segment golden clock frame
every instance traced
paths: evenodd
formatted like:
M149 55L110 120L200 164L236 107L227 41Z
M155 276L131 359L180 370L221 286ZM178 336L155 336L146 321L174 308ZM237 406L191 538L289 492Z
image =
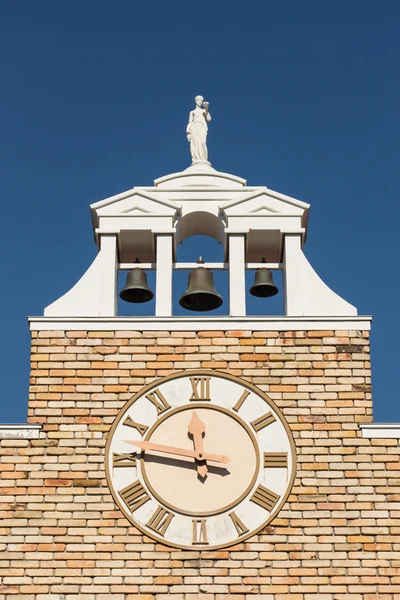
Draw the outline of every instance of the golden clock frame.
M295 481L297 464L295 446L293 436L289 426L280 410L268 395L253 384L239 377L219 371L198 369L194 370L179 371L164 377L158 378L145 386L130 399L121 409L107 435L107 440L105 452L105 468L107 484L114 501L127 520L147 537L158 543L178 549L204 551L215 550L232 547L258 534L272 521L283 508L292 490ZM132 515L128 516L125 508L120 500L116 491L113 486L109 466L109 455L113 435L123 415L130 406L141 397L166 382L184 377L208 377L220 377L220 378L232 381L254 393L260 397L274 410L286 431L291 449L292 469L288 485L285 493L281 498L278 509L274 510L260 526L250 532L238 537L236 540L215 545L185 545L173 543L156 534L154 536L142 525L137 522ZM199 403L203 406L210 406L207 404ZM152 425L151 430L157 422Z

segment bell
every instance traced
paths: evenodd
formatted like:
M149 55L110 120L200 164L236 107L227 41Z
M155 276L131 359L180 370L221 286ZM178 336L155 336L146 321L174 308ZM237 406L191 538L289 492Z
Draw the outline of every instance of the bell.
M279 290L273 281L272 275L271 271L264 267L262 267L256 270L254 283L250 289L250 293L254 296L261 298L271 297L277 294Z
M147 282L147 276L144 270L138 267L136 267L128 272L125 286L121 291L119 295L122 300L132 303L143 303L152 300L154 296L153 292L149 288Z
M216 291L214 287L213 274L205 267L200 266L189 273L188 282L188 287L186 291L181 297L179 301L180 306L188 310L201 312L213 310L220 307L223 303L223 299ZM198 264L204 263L200 257Z

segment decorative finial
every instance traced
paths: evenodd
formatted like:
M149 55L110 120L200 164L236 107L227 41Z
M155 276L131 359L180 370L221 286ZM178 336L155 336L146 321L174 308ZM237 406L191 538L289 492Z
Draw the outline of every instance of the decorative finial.
M206 143L208 130L207 122L211 122L211 116L209 112L209 103L205 101L203 97L200 95L195 98L196 108L189 113L189 121L186 130L187 138L190 143L190 150L192 158L192 164L200 162L208 162L208 152Z

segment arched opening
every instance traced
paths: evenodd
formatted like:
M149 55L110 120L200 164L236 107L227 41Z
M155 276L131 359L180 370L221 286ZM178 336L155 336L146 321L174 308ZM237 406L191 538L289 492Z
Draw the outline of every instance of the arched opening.
M193 236L200 235L208 236L217 240L220 244L224 244L224 229L225 225L223 219L205 211L194 211L180 218L176 225L176 247L186 239Z
M282 271L277 269L272 271L274 283L278 287L279 293L273 297L265 298L255 297L250 293L250 289L254 282L256 273L256 269L247 269L245 274L246 288L246 312L247 316L279 316L284 314L284 295Z
M136 317L137 316L153 316L155 313L155 296L150 302L136 303L130 303L122 300L119 296L119 292L126 286L128 270L120 270L118 273L118 287L117 294L118 310L117 314L120 316ZM145 270L147 278L147 282L149 289L156 293L156 270Z
M217 309L205 312L194 312L183 309L179 304L179 300L182 294L186 291L188 284L188 278L189 272L193 269L175 269L173 275L173 314L179 316L202 315L202 316L225 315L229 313L228 280L228 272L220 269L216 269L212 270L215 290L223 297L223 305ZM203 261L207 263L218 263L223 264L224 260L224 248L216 239L207 235L194 235L185 238L179 246L177 250L177 263L196 263L199 257L202 257Z

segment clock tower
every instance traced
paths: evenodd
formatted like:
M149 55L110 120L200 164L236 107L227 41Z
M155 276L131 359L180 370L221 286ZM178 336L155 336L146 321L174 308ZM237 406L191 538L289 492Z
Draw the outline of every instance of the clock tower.
M309 204L211 167L206 144L209 105L198 95L187 129L193 163L185 170L158 178L152 186L137 187L91 205L94 238L99 253L74 287L46 307L43 316L29 318L32 341L32 363L28 426L0 430L6 475L14 468L15 478L2 480L6 495L4 507L3 575L0 600L183 600L272 599L305 600L394 600L399 594L396 534L400 525L398 514L399 427L373 424L370 382L369 336L371 320L329 288L314 270L303 251L307 237ZM199 233L215 239L224 247L223 262L179 263L176 258L177 244ZM246 314L246 271L256 274L250 293L263 298L264 314L256 317ZM188 288L180 300L185 316L173 304L174 272L184 269L190 272ZM269 316L269 298L279 292L272 278L276 270L282 273L283 315ZM222 270L228 272L229 289L215 292L212 273ZM135 307L155 297L154 315L138 316ZM132 304L132 316L119 316L117 297ZM155 288L150 290L145 274L155 270ZM118 273L127 272L126 284L119 290ZM225 315L209 313L223 302Z

